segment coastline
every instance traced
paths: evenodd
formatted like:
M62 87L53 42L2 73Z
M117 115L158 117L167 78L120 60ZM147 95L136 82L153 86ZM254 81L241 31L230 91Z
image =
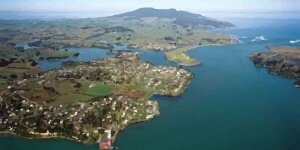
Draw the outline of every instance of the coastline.
M191 50L194 49L199 48L196 46L186 46L177 49L166 52L165 53L165 58L169 61L173 62L179 65L186 66L191 66L200 65L201 63L201 62L197 60L192 58L188 55L187 56L186 52Z
M160 115L159 108L160 110L158 102L155 100L151 100L151 97L155 95L168 95L172 97L180 96L186 89L191 82L194 75L195 74L191 74L191 75L187 81L182 88L181 87L179 91L172 91L165 93L158 92L150 94L146 101L151 103L150 105L154 106L153 107L152 111L153 111L151 116L148 118L147 117L143 119L133 120L133 122L129 122L128 124L120 126L112 136L111 140L113 144L114 143L117 137L118 133L125 129L127 127L136 124L145 122L150 120ZM96 143L91 143L88 141L83 141L79 139L64 136L60 136L56 134L50 133L48 131L44 133L30 133L30 135L26 136L20 135L22 134L17 134L13 132L9 131L1 131L0 134L0 136L12 136L19 137L27 139L59 139L68 140L84 144L98 144ZM100 142L101 137L98 142Z
M46 133L40 133L30 134L34 137L24 136L20 135L13 132L7 131L0 131L0 137L10 136L15 137L22 138L30 140L41 140L56 139L67 140L83 144L90 145L96 144L100 144L101 140L101 137L97 143L91 143L77 139L64 136L60 136L52 134L50 136L48 135L41 135ZM125 126L120 127L113 135L111 139L112 143L113 144L118 136L118 135L122 130L126 129L126 127L140 123L146 122L160 115L159 106L157 101L148 99L147 101L149 101L154 102L155 108L156 108L154 114L153 112L153 117L147 118L143 119L145 120L140 120L134 121L129 123ZM151 97L154 95L156 94L152 94Z
M158 72L162 74L165 73L172 75L176 81L180 81L172 83L178 85L173 88L169 87L167 90L162 88L153 87L155 83L149 84L146 86L141 88L154 88L151 90L155 90L155 93L146 90L145 92L149 92L145 98L141 99L140 105L145 111L144 117L140 111L140 117L134 114L138 112L136 108L137 106L132 106L132 112L135 112L131 118L128 118L119 124L112 124L103 128L103 131L108 131L112 136L108 136L104 133L95 133L96 138L90 139L89 133L81 133L77 135L65 134L60 133L62 132L50 131L49 129L39 132L34 132L35 130L23 132L19 132L19 131L12 128L10 130L8 128L0 133L0 135L8 135L20 137L28 139L64 139L74 141L85 144L95 144L99 142L102 143L102 139L110 140L112 144L115 140L119 132L124 129L130 125L135 124L140 122L144 122L149 120L160 114L159 109L158 102L150 100L150 96L151 97L156 94L162 95L177 96L183 93L191 81L193 74L183 69L175 67L169 67L171 68L160 66L152 66L152 69L148 64L148 69L143 71ZM122 55L120 55L118 59L121 60L126 59L124 60L134 59L131 61L135 62L136 61L141 64L137 66L147 66L147 64L145 64L141 61L139 61L137 57L133 57L136 53L125 53ZM115 66L116 64L111 62L117 61L117 58L111 59L110 60L107 65ZM32 101L22 95L21 94L20 100L24 99L23 103ZM36 104L38 103L32 102L34 105L28 105L28 107L32 107L36 106L36 108L40 105ZM85 134L88 138L82 138L81 135ZM162 84L168 88L167 86L169 82L164 84L162 80ZM125 112L130 107L125 108L124 105ZM78 114L78 113L70 111L70 113ZM182 75L187 77L183 80ZM105 104L111 104L115 105L111 102ZM90 107L94 109L94 104ZM168 71L169 69L174 70L176 71ZM14 108L14 105L9 105L13 108ZM41 111L43 110L43 107L40 107ZM83 110L84 106L85 105L81 105ZM135 103L134 105L138 105L139 103ZM3 99L8 100L8 97ZM9 100L14 100L14 96L13 98ZM80 69L83 66L79 66ZM44 76L48 76L45 73ZM111 100L114 98L108 98ZM64 120L62 117L60 120ZM127 103L129 107L129 104L130 102ZM69 71L68 69L64 71ZM116 97L114 100L117 100Z
M1 131L0 133L0 137L10 136L15 137L22 138L30 140L41 140L56 139L69 140L71 141L80 143L84 144L88 144L90 143L86 143L82 141L77 140L70 138L57 136L45 137L28 137L17 134L12 132L6 131Z
M165 58L170 61L176 63L176 64L188 67L196 66L201 65L202 62L199 60L194 59L190 56L187 53L192 50L204 47L213 46L221 46L234 44L238 44L240 42L237 39L232 36L229 36L231 40L230 41L229 43L221 44L213 44L198 46L184 46L184 47L169 51L165 53ZM179 60L179 61L170 57L170 53L176 53L181 55L190 61L194 61L191 63L187 63L183 61ZM174 55L176 54L171 54Z
M255 53L250 55L249 58L253 63L256 66L260 66L268 70L269 74L276 75L294 80L294 84L295 88L299 88L300 86L300 66L298 62L296 61L300 59L300 54L299 49L298 47L288 46L266 46L267 51L263 51Z

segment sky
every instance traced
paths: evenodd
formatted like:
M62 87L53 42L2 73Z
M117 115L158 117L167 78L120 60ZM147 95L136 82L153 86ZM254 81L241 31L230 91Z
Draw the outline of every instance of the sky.
M300 0L0 0L0 11L44 12L100 12L119 13L124 12L143 7L151 7L164 9L169 8L173 8L181 10L193 11L200 12L300 12Z

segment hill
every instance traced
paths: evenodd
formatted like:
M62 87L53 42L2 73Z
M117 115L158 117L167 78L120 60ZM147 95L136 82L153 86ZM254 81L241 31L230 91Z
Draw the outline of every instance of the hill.
M198 26L213 27L218 28L227 27L231 27L235 26L233 24L228 22L224 22L208 18L199 14L192 13L184 11L179 11L175 9L163 9L145 8L141 8L136 10L129 12L113 16L114 17L126 17L129 19L139 19L151 17L163 18L174 19L173 23L179 25L183 27L194 26Z

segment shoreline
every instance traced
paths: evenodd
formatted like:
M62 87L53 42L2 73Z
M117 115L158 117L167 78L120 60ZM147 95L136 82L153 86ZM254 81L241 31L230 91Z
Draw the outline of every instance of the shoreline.
M294 84L295 88L299 88L300 86L300 68L299 64L294 60L298 60L300 57L299 47L287 46L266 46L267 51L262 51L255 53L249 55L249 58L255 66L259 66L265 69L269 72L269 74L278 76L294 80Z
M184 88L176 93L165 94L161 93L154 93L150 96L149 97L148 101L156 102L156 108L154 114L153 112L153 117L146 119L146 118L143 120L138 120L131 123L128 123L128 125L120 128L112 137L112 143L114 143L118 137L118 134L127 128L127 127L141 123L144 123L151 120L160 115L160 111L159 110L160 108L157 100L151 100L151 97L156 96L154 95L163 96L177 97L183 94L183 93L188 87L191 82L194 75L195 74L193 74L189 81L186 84L185 88ZM33 137L27 136L23 136L19 134L13 133L15 132L5 131L0 131L0 137L9 137L9 136L13 137L26 139L31 140L49 140L53 139L62 140L67 140L78 143L88 145L99 144L100 140L96 143L90 143L72 138L67 137L63 136L54 135L48 136L50 135L40 135L44 133L31 134L32 136Z
M203 63L199 60L197 60L193 58L187 54L189 51L194 50L200 48L214 46L222 46L236 44L240 43L238 41L238 40L230 36L231 40L230 43L222 44L214 44L199 46L201 45L197 46L190 46L190 47L192 48L189 48L188 49L189 46L180 47L182 48L187 48L186 51L185 49L184 50L180 50L180 48L165 52L165 59L167 59L169 61L176 63L177 65L181 65L187 67L192 67L197 66L202 64ZM175 51L179 51L176 53L179 53L186 56L183 57L186 57L193 61L195 61L195 63L185 63L174 60L176 59L169 58L167 53L169 52L170 53Z
M78 143L86 145L92 145L99 144L101 143L100 139L98 142L94 143L90 143L72 138L67 137L63 136L51 135L52 136L44 135L46 136L40 135L44 133L42 133L30 134L34 136L33 137L25 136L20 135L13 132L7 131L0 131L0 138L3 137L10 137L21 138L29 140L52 140L50 139L57 140L67 140ZM149 100L146 101L149 101L156 102L156 110L154 114L153 112L153 117L147 119L146 117L144 120L138 120L128 124L127 126L122 127L118 130L116 132L111 138L112 144L116 141L117 138L119 133L126 129L127 127L141 123L144 123L151 120L160 115L160 114L158 102L159 101L147 99ZM151 96L156 95L154 94L150 96L153 97ZM34 137L35 136L37 137Z

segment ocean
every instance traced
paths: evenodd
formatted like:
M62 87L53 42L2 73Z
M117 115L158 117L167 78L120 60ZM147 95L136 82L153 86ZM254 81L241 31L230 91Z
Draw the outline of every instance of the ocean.
M300 150L300 89L293 88L293 80L269 74L266 69L256 66L247 58L250 54L266 50L266 46L275 45L300 46L300 43L293 44L289 42L300 39L300 19L265 19L227 18L238 27L227 29L213 30L209 32L220 32L229 34L239 39L241 43L232 45L203 47L195 49L189 52L190 56L201 61L203 65L185 68L196 74L190 85L182 95L177 97L169 97L156 95L151 98L159 102L161 115L149 121L130 126L121 132L116 140L115 145L119 150L163 150L167 149L174 150L188 149L199 150L222 150L226 149L235 150ZM62 139L37 140L30 140L18 137L8 136L1 136L0 141L0 150L54 150L61 149L84 150L97 150L99 145L86 145ZM174 65L174 63L165 60L162 52L144 52L140 58L158 65ZM84 59L89 56L94 56L92 50L86 52ZM52 62L46 62L42 65L47 69ZM102 52L99 56L103 57Z

